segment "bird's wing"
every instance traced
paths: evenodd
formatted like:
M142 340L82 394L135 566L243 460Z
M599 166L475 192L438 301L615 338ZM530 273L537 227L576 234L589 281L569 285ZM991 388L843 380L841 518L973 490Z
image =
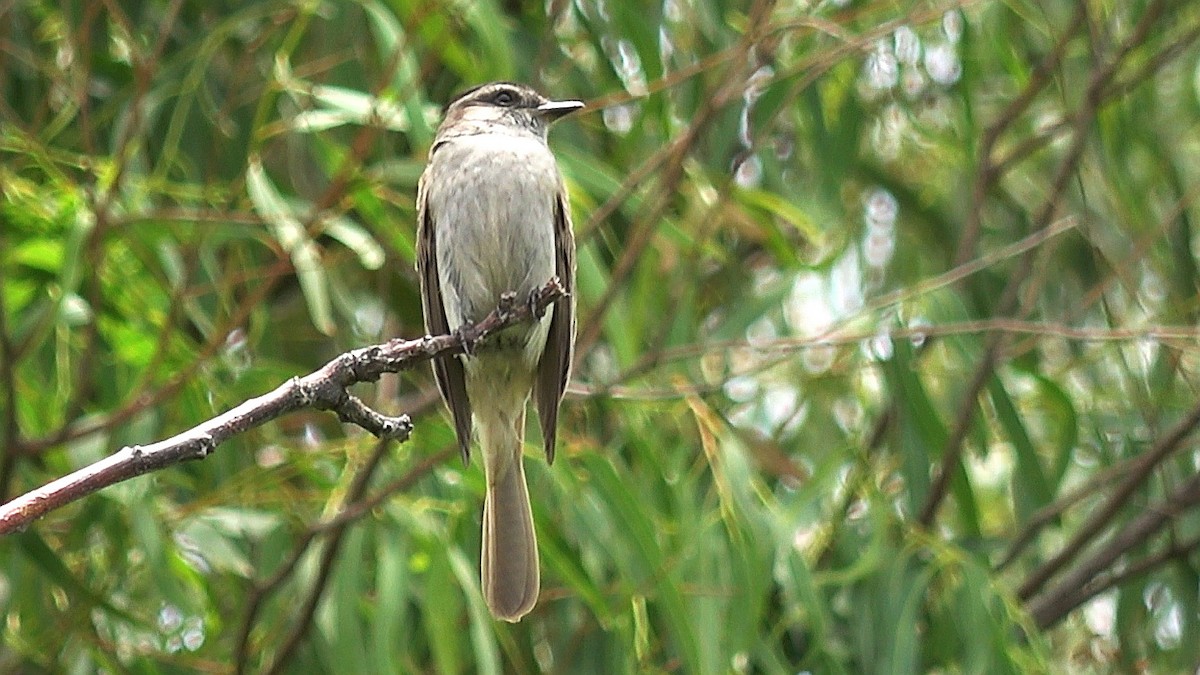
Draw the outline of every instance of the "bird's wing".
M444 335L450 332L443 305L437 266L436 234L426 186L427 169L419 181L417 201L418 215L417 246L417 268L420 284L424 322L427 333L431 335ZM452 416L460 450L464 463L469 461L471 434L471 410L466 391L463 364L457 356L444 356L433 360L434 374L440 393Z
M575 284L576 268L574 239L565 187L561 183L554 208L554 222L556 261L556 273L568 295L555 305L544 351L540 360L535 382L534 397L542 430L547 461L553 462L555 452L557 419L559 406L569 380L573 354L576 327L575 314Z

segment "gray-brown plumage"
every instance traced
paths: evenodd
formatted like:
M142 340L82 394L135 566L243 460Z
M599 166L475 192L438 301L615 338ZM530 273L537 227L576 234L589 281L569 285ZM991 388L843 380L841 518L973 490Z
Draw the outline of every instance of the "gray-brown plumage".
M481 578L484 597L494 617L516 622L534 607L539 589L538 553L522 459L525 411L531 392L539 415L547 460L554 461L558 409L569 377L575 332L574 296L575 252L565 187L545 138L551 122L584 106L578 101L552 102L525 86L502 82L483 85L462 93L447 108L418 187L417 263L427 332L444 335L465 323L479 321L495 308L502 292L513 291L521 300L556 275L571 296L551 307L539 322L512 327L489 339L472 355L435 360L434 370L440 393L451 412L462 456L467 462L473 426L478 430L487 484L483 522Z

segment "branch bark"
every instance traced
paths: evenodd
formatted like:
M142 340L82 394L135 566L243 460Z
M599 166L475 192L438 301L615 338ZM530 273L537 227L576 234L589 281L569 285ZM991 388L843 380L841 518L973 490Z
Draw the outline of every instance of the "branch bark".
M1200 405L1197 405L1165 435L1160 438L1150 449L1138 456L1137 460L1130 466L1127 474L1109 493L1103 503L1096 507L1076 530L1070 540L1055 554L1032 571L1023 582L1017 592L1021 600L1028 601L1042 592L1044 586L1071 563L1095 539L1115 522L1116 515L1126 507L1137 489L1147 481L1154 470L1180 447L1200 424ZM1189 494L1185 492L1176 499L1183 500ZM1200 491L1200 482L1195 487Z
M1126 524L1102 547L1061 580L1053 589L1028 601L1028 609L1039 628L1046 629L1057 623L1068 613L1103 589L1104 585L1097 583L1105 569L1112 569L1121 557L1137 547L1145 544L1148 539L1173 521L1178 515L1200 504L1200 474L1196 474L1179 486L1167 499L1144 510Z
M397 339L344 353L309 375L293 378L263 396L251 399L224 413L172 437L152 444L128 446L101 460L14 499L0 507L0 535L21 530L38 517L113 484L186 461L207 458L223 441L301 408L311 407L334 411L341 421L356 424L381 439L407 440L413 426L407 415L387 416L374 411L347 390L354 383L377 380L381 374L399 372L435 358L471 352L487 336L506 327L538 317L553 303L567 296L557 277L532 294L527 302L519 303L511 292L500 297L497 309L478 323L464 326L450 335L430 336L414 340Z

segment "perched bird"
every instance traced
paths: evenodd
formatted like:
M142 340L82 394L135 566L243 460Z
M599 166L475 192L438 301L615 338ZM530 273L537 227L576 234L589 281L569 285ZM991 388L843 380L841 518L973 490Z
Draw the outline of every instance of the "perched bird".
M568 293L574 293L575 249L565 185L546 140L551 123L585 106L581 101L551 101L527 86L506 82L484 84L462 93L447 106L418 187L417 263L427 332L440 335L480 320L496 308L501 294L512 291L522 301L556 275ZM539 321L514 326L489 338L472 354L438 359L433 365L439 390L452 416L463 460L468 462L473 418L482 451L486 482L482 535L481 578L484 599L495 618L516 622L532 609L539 594L539 565L534 527L522 459L526 405L532 392L540 421L547 461L554 461L558 409L568 380L575 336L575 301L571 296L551 307Z

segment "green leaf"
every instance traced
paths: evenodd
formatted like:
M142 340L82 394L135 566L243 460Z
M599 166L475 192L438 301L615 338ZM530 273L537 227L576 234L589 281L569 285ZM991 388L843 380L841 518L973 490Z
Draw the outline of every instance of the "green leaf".
M21 553L40 570L53 583L68 593L70 597L87 605L101 608L114 617L136 624L141 623L140 619L110 603L108 599L94 591L72 573L58 553L54 551L38 533L29 530L14 535Z
M988 390L1000 422L1014 450L1016 460L1017 484L1021 488L1013 490L1014 507L1019 519L1025 522L1039 509L1049 503L1052 497L1052 492L1038 455L1037 450L1003 384L997 376L989 379Z
M316 328L327 335L333 334L336 328L333 320L326 276L321 264L319 249L266 174L259 158L253 157L250 161L246 174L248 192L255 209L268 224L274 237L291 259L307 303L310 316Z

